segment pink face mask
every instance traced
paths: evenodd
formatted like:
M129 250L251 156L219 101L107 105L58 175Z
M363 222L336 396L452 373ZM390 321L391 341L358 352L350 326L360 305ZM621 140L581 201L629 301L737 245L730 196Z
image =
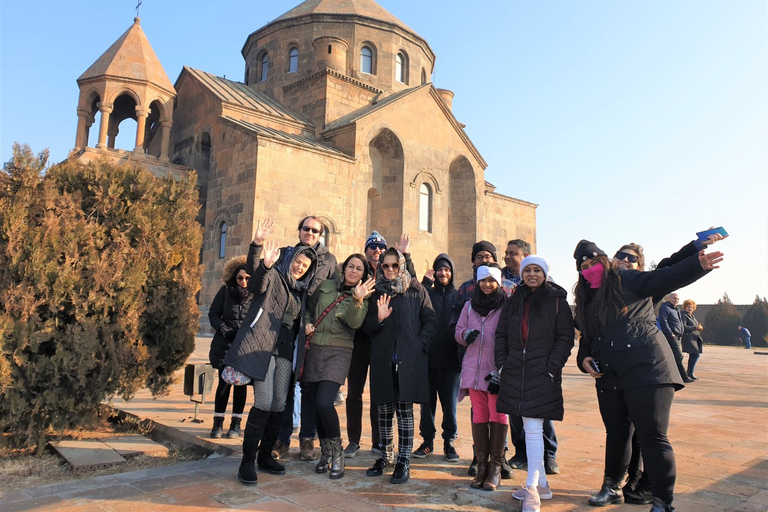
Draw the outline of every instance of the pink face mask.
M592 289L600 288L602 283L605 270L604 266L600 262L591 267L581 271L582 275L589 284Z

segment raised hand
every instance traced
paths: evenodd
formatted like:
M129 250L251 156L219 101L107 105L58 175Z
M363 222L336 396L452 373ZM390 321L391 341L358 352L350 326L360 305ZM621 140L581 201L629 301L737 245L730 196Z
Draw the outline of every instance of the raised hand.
M392 308L389 306L390 304L391 297L387 295L381 295L377 302L378 314L378 318L379 322L383 322L385 320L390 316L392 312Z
M273 230L274 225L274 221L268 218L266 219L257 221L257 225L254 236L253 243L257 245L263 245L264 241L270 236Z
M408 234L402 234L399 239L394 246L400 253L404 254L409 252L410 242L410 238Z
M728 235L723 236L723 235L715 233L717 234L708 235L707 239L701 242L702 246L706 247L726 238L727 238ZM713 229L715 227L711 225L709 229Z
M353 293L354 298L360 301L371 295L375 287L375 281L373 278L369 278L366 282L359 282L355 287Z
M717 264L721 262L724 258L724 254L722 252L718 251L707 253L702 249L699 253L699 259L702 269L707 270L711 270L719 268Z
M280 250L276 241L272 240L265 241L264 250L264 254L263 263L266 268L272 268L278 259L280 254Z
M423 276L429 280L434 282L435 278L434 279L435 271L432 267L425 272L425 276Z

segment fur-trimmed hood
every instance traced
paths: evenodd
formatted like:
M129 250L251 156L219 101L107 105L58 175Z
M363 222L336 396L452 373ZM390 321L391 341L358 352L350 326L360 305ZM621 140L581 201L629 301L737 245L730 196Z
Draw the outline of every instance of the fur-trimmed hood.
M234 285L237 283L231 282L237 273L239 268L245 268L247 259L246 255L240 255L242 256L237 256L230 259L226 262L222 271L221 278L224 283L230 286Z

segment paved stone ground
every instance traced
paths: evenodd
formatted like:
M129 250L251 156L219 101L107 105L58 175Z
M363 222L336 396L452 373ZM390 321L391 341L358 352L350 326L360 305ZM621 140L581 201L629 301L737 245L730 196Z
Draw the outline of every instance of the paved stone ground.
M123 511L150 512L254 510L268 512L375 512L393 509L409 512L459 510L471 512L520 510L520 505L510 495L525 478L525 472L517 472L496 493L470 489L466 469L471 456L468 400L459 405L460 436L456 448L463 459L458 463L446 462L439 451L423 460L413 460L411 481L404 485L391 485L388 478L367 478L363 472L376 458L367 450L348 462L347 476L335 482L313 472L314 463L299 461L295 444L287 461L287 475L279 477L261 473L257 487L243 487L235 477L240 456L218 456L173 466L63 483L4 493L0 482L0 511ZM675 505L677 512L768 512L768 357L745 349L707 346L696 373L702 379L678 393L674 402L670 435L677 456L678 474ZM549 480L556 496L541 507L544 511L561 512L595 511L585 501L601 484L604 432L597 408L593 380L579 373L571 358L564 377L566 419L556 425L560 446L558 457L562 472ZM178 383L169 396L155 401L144 392L129 403L115 402L116 407L143 418L153 419L164 436L219 449L220 453L235 453L239 448L238 440L208 440L213 403L200 406L203 425L189 422L194 409ZM189 362L205 362L210 339L198 337L198 347ZM605 508L612 512L647 511L651 506L623 505ZM363 438L363 449L370 449L370 438Z

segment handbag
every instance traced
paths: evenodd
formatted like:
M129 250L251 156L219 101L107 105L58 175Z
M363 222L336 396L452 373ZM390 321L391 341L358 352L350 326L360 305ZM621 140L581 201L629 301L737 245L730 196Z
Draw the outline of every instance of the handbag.
M235 386L247 385L251 383L252 379L238 370L230 366L225 366L221 373L221 379L228 384Z
M315 329L317 327L333 308L334 308L344 300L347 296L344 294L342 294L322 312L314 323ZM308 335L306 335L304 347L304 355L302 359L302 363L297 375L298 375L298 380L300 381L303 375L305 360L306 362L306 355L309 349L311 339L314 334L314 331Z

